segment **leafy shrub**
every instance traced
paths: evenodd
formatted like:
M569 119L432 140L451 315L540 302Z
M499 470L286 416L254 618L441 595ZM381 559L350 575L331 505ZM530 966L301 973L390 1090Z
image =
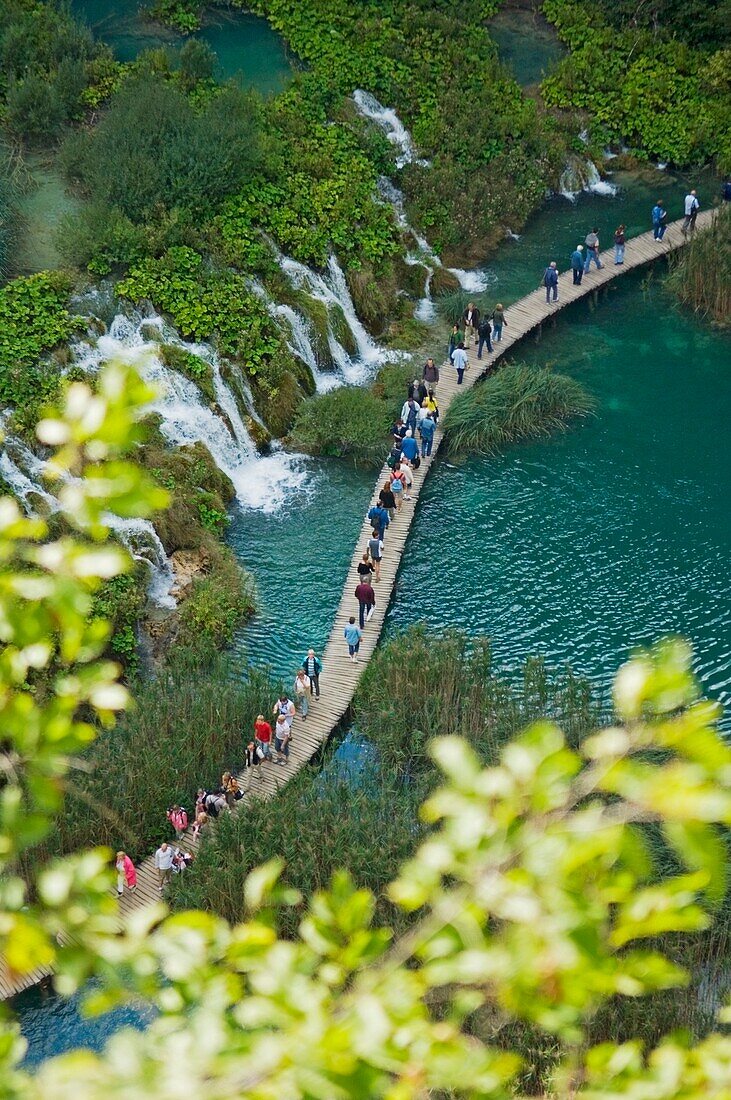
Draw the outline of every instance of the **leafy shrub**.
M512 442L544 436L563 429L571 419L588 415L594 407L593 399L576 380L544 368L535 368L520 364L504 366L492 376L455 399L448 410L444 425L446 446L449 454L494 454Z
M111 632L109 647L114 655L123 662L127 670L131 672L135 671L139 665L136 631L137 624L146 605L147 570L142 563L137 563L133 572L117 576L104 582L94 595L92 613L92 618L103 618L110 624Z
M247 616L254 612L254 593L251 578L243 570L227 547L219 547L210 574L194 581L192 593L183 604L180 613L179 643L185 646L200 646L216 648L223 648L231 643L236 629Z
M63 216L54 235L54 242L62 258L68 263L81 268L85 267L94 274L104 275L116 268L124 266L141 259L147 252L147 236L143 227L134 225L130 219L116 208L101 200L93 199L82 205L77 214Z
M213 50L204 42L197 39L190 39L182 47L179 57L179 71L183 88L187 91L192 90L198 83L209 80L213 77L216 61L216 56Z
M97 199L107 202L137 223L152 215L158 207L198 212L212 208L249 178L261 158L253 99L233 86L228 86L196 112L184 93L170 82L143 71L125 81L112 98L108 111L94 130L75 134L64 144L61 161L69 178L80 184Z
M293 446L308 453L352 458L356 462L381 465L387 450L386 434L391 421L389 407L368 391L356 386L347 386L308 399L301 405L291 432L290 440Z
M149 10L149 14L152 18L172 27L183 33L191 33L200 27L201 4L191 0L155 0Z

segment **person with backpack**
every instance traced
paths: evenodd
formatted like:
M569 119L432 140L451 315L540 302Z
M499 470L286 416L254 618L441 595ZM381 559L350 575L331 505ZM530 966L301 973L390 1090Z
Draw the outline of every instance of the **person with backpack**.
M653 235L655 240L662 241L666 230L667 212L664 207L664 203L662 199L658 199L651 213L653 228Z
M502 303L498 303L492 313L493 329L493 336L494 342L500 342L502 338L502 330L504 326L508 326L505 318L504 307Z
M583 245L578 244L572 253L570 259L570 264L572 272L573 282L574 286L581 286L584 268Z
M320 697L320 677L322 665L313 648L309 648L306 656L303 661L302 666L310 681L311 686L310 690L311 698L314 694L318 700Z
M478 329L478 349L477 358L482 360L482 349L486 343L488 352L490 355L493 350L491 339L492 327L489 319L485 316L480 322Z
M614 235L615 265L622 265L624 261L626 243L625 226L621 223L615 231Z
M348 646L350 659L354 662L357 660L360 643L362 636L362 630L356 624L354 616L351 616L347 624L344 629L344 636Z
M225 793L220 789L206 794L204 805L204 811L209 818L217 819L223 811L228 808L228 802Z
M597 227L593 227L590 233L588 233L585 239L586 255L584 266L584 274L589 272L592 260L595 264L597 269L601 269L603 266L600 259L600 245Z
M374 570L374 578L376 582L380 582L380 566L383 554L384 544L377 530L373 529L371 538L368 541L368 553L373 564ZM360 580L370 583L370 579L364 577Z
M546 301L549 305L551 301L551 292L553 296L553 302L558 301L558 276L557 265L555 261L551 261L544 273L543 281L546 291Z
M130 857L123 850L116 853L115 867L117 872L117 894L121 897L126 886L129 891L135 891L137 883L136 869Z
M166 816L175 831L177 841L181 839L188 827L188 815L184 808L177 804L168 809Z
M386 529L390 521L388 513L384 507L380 503L372 506L367 513L367 518L370 522L372 527L378 528L380 538L384 538ZM398 463L394 463L394 469Z
M376 601L375 591L370 583L366 582L361 582L356 588L354 593L359 605L359 625L361 630L364 629L366 621L369 621L372 616Z

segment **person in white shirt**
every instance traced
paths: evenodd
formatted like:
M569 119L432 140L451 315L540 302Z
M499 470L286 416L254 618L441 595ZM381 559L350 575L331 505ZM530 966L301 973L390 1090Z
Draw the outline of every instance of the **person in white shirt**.
M174 851L166 842L163 842L159 848L155 851L154 861L158 876L159 889L162 894L164 888L170 881L172 872Z
M682 230L685 235L689 231L693 232L695 224L700 204L695 190L691 190L685 197L684 202L684 218Z
M465 350L463 341L458 346L451 355L452 362L457 372L458 381L458 385L463 383L464 370L469 366L468 356Z

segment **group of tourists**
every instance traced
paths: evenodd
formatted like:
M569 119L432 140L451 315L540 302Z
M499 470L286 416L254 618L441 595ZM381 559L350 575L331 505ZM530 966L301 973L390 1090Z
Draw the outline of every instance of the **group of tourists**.
M599 228L594 226L587 234L583 243L578 244L570 257L570 266L574 286L581 286L583 274L588 274L593 263L598 271L603 267L600 256ZM694 232L700 204L695 188L684 197L684 215L682 229L684 235ZM544 272L542 284L545 288L547 304L558 301L558 289L559 273L556 261L551 261ZM663 200L658 198L651 212L654 239L661 241L666 231L668 214ZM626 232L624 224L619 224L613 234L614 256L614 265L618 266L624 263L626 243Z
M508 323L505 317L505 309L502 303L498 303L491 313L486 312L482 314L479 308L470 301L462 314L462 325L455 324L450 334L448 346L448 356L457 373L457 384L463 384L465 370L469 368L468 350L473 344L477 346L477 359L482 360L485 347L490 355L493 351L493 342L501 342L503 329Z

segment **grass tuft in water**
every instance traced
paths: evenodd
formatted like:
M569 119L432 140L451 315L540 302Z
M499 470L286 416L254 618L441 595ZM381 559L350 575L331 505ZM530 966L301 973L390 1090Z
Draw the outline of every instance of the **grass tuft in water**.
M667 284L684 306L692 308L695 312L721 326L731 326L731 207L726 205L717 211L711 227L697 230L687 247L670 256L671 272Z
M578 381L545 368L537 368L521 364L511 364L454 400L445 419L446 443L447 451L450 456L475 454L492 455L514 442L541 437L564 429L572 419L589 415L595 407L595 400Z

